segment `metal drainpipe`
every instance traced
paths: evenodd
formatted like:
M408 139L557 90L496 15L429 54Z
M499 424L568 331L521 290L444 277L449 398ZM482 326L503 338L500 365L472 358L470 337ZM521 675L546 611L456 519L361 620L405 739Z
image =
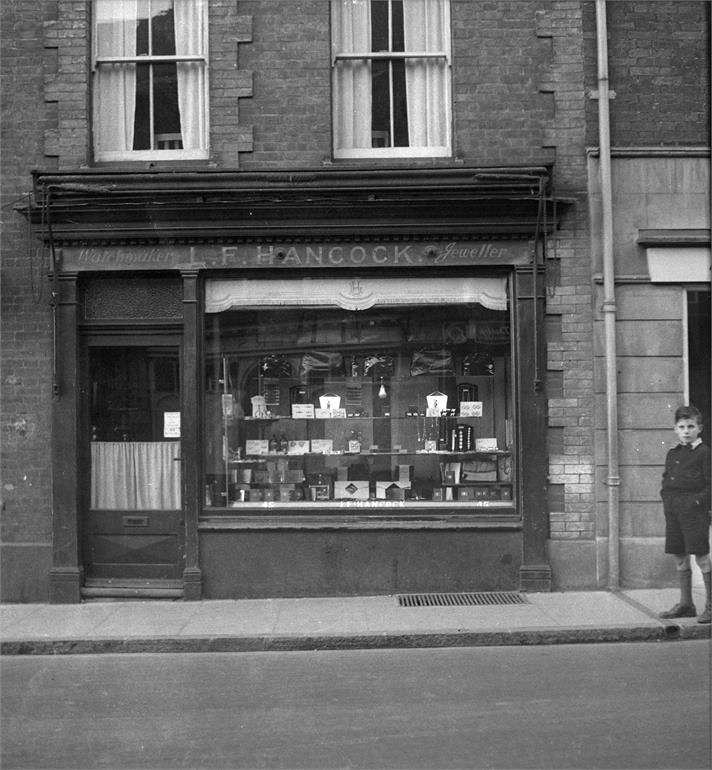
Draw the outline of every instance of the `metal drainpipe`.
M605 329L606 389L607 404L608 500L608 589L617 590L620 586L619 543L619 489L620 485L618 445L616 318L615 279L614 265L610 135L608 63L606 12L606 0L596 0L599 127L599 160L602 212L602 248L604 297L602 307Z

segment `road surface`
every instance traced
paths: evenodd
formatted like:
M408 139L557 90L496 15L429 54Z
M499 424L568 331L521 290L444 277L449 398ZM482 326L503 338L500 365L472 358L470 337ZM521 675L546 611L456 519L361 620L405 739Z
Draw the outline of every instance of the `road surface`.
M670 641L661 643L397 650L242 653L87 655L2 658L2 768L397 768L711 768L710 672L712 660L708 641Z

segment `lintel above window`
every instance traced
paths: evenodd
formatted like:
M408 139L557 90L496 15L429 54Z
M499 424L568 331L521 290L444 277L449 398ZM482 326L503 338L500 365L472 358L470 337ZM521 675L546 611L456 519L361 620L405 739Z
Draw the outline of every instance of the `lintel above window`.
M702 227L697 229L641 229L636 243L645 248L651 283L710 283L710 230Z

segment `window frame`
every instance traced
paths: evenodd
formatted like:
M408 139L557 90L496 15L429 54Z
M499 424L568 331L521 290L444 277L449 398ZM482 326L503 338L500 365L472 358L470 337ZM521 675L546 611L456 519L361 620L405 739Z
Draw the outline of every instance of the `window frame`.
M517 367L513 332L506 357L507 363L502 371L499 396L507 406L504 413L500 414L501 425L496 429L496 435L502 437L504 443L496 450L487 449L475 450L476 455L509 455L512 475L509 481L511 496L481 500L444 498L397 501L370 497L362 502L356 500L306 498L301 502L275 498L263 501L246 499L228 504L228 487L223 488L226 505L206 501L201 514L203 519L239 522L248 527L256 523L264 525L266 515L273 524L287 520L300 526L328 526L340 520L347 526L363 520L364 516L373 520L376 526L400 521L406 526L414 521L427 521L437 524L446 521L448 527L474 524L491 526L505 521L512 522L519 519L519 491L522 481L519 470L518 427L516 388L516 375ZM370 287L362 286L367 297L352 304L352 300L336 294L327 286L315 293L300 291L298 285L304 283L304 279L294 278L291 292L287 292L288 302L272 302L274 295L268 289L275 279L260 279L252 276L238 281L227 277L211 281L214 291L206 285L205 306L206 317L215 314L216 321L225 312L248 312L258 310L278 312L281 307L292 310L307 310L316 315L322 310L369 311L381 308L395 312L400 309L406 314L411 313L414 306L422 307L448 305L485 304L480 300L467 300L442 295L442 287L433 291L432 281L423 275L411 281L415 294L405 291L396 298L387 291L374 302ZM211 370L215 372L215 362L222 359L219 377L223 387L233 377L225 367L230 365L221 343L222 333L212 324L206 322L202 362L204 376L208 377ZM476 284L481 279L497 275L505 280L506 308L499 309L506 314L510 331L516 327L512 296L512 278L510 274L480 273L476 275L462 275ZM268 415L263 424L279 434L281 429L274 428L277 424L304 421L287 413L280 416ZM416 451L403 451L399 449L392 452L376 450L375 457L386 457L390 454L405 457L435 458L435 455ZM224 480L226 484L229 472L228 454L225 448L235 449L224 434L220 441L213 441L213 448L223 446ZM207 427L210 421L206 410L209 406L205 387L201 404L205 442L209 434ZM237 453L238 463L255 463L257 458L244 447ZM207 483L213 470L208 471L207 442L201 448L204 474L203 483ZM232 294L221 284L248 283L251 289ZM244 409L238 422L245 420L260 423L259 419L250 414L247 399L242 398ZM421 284L424 291L428 291L428 305L418 305L416 284ZM301 346L306 350L322 347L334 348L331 342L315 343L304 342ZM343 425L349 426L351 421L369 421L369 415L349 415ZM346 356L363 353L364 344L357 344L353 350L344 348ZM385 349L390 344L387 340L365 346L369 349ZM406 346L408 350L426 344L411 340ZM335 462L339 462L340 451L326 452ZM318 419L303 418L314 427L325 421ZM371 451L365 448L356 452L360 457L368 457ZM388 415L389 421L401 422L402 415ZM215 341L219 342L219 350L208 353ZM286 457L292 460L301 456L290 453ZM229 410L232 417L235 402L232 401ZM496 387L496 381L492 378L490 387ZM269 459L274 460L276 456L270 451ZM418 421L423 416L410 415ZM387 387L392 388L394 383L389 380ZM241 387L243 398L247 391ZM497 479L506 485L507 480ZM207 338L213 335L211 344ZM223 431L227 431L227 425L223 425ZM407 399L401 398L402 406ZM370 417L378 419L375 413ZM346 283L354 282L347 278ZM360 277L357 282L364 283Z
M209 6L207 1L202 4L204 16L204 33L201 38L202 53L189 55L161 55L145 54L126 56L98 56L97 14L92 1L92 19L91 23L92 41L92 127L94 160L98 162L162 161L207 160L210 152L209 143L209 63L208 32ZM202 62L202 72L203 90L204 98L199 106L200 117L206 141L206 147L195 149L164 149L100 151L96 145L97 137L96 119L97 101L97 83L100 67L121 64L138 64L147 65L174 63L189 63ZM154 138L153 130L149 130L149 135ZM151 116L154 105L151 101Z
M452 67L452 32L450 22L448 26L447 44L448 50L442 51L393 51L369 51L339 52L335 50L336 44L333 26L331 33L332 56L331 61L333 154L335 159L370 159L451 157L453 152ZM412 146L399 146L360 148L337 148L335 128L339 106L339 97L336 79L338 63L350 60L384 61L389 62L414 60L437 59L446 63L444 102L446 129L446 145ZM390 86L389 90L390 100L389 113L391 142L394 135L394 117L392 67L389 67ZM390 25L392 0L387 0L389 7L389 27L388 44L391 49L393 42L393 37ZM451 2L447 0L446 11L449 19L451 12Z

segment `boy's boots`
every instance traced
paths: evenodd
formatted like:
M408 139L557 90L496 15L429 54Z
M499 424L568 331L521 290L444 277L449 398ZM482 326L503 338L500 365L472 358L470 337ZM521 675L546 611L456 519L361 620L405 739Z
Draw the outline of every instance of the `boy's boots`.
M670 618L695 617L697 613L692 598L692 573L691 568L678 570L680 585L680 602L668 611L660 613L660 618Z
M711 582L712 572L702 572L706 595L706 602L704 611L700 615L697 620L698 623L707 624L712 623L712 595Z

